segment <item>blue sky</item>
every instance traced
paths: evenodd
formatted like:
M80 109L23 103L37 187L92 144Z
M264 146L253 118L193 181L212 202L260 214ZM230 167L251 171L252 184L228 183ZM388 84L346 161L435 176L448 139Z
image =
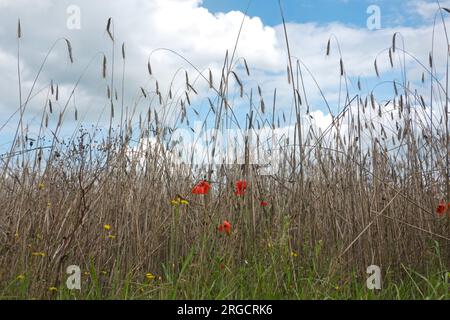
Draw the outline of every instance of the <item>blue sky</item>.
M378 5L382 11L382 21L384 27L407 26L414 26L423 22L419 16L410 13L405 8L414 1L394 0L287 0L283 0L285 15L288 22L306 23L313 22L320 24L324 24L334 22L338 22L359 27L365 27L368 15L366 11L369 5ZM250 16L257 16L261 18L265 24L273 26L281 22L278 6L278 0L252 0L248 12ZM203 6L214 12L227 12L233 10L245 11L250 0L203 0ZM432 0L427 2L436 2Z
M154 77L149 77L146 66L149 53L158 48L169 48L187 58L200 70L212 70L217 85L225 52L233 48L248 0L128 0L125 7L122 2L102 0L34 0L32 7L27 4L32 0L0 0L0 118L7 119L17 110L18 101L16 59L17 44L15 36L17 20L20 16L22 25L21 56L23 91L28 92L50 45L57 39L67 37L71 41L75 59L73 64L68 62L64 42L59 43L53 51L34 88L33 98L27 106L26 122L32 130L37 128L48 98L46 94L51 80L60 87L60 102L52 101L57 112L63 108L64 99L68 99L74 83L86 66L98 52L106 52L109 70L112 66L111 44L105 29L107 19L113 16L118 45L125 41L127 51L126 84L124 95L125 106L136 106L135 119L146 112L149 102L140 96L141 88L154 92L157 79L161 91L166 93L176 70L187 70L193 80L197 72L178 57L161 50L152 58ZM400 31L408 51L426 66L431 48L432 20L437 8L435 0L283 0L292 56L301 59L309 69L326 97L333 113L342 107L342 91L337 40L341 48L347 79L354 83L349 85L352 97L356 94L368 95L373 89L380 101L392 98L392 81L401 81L403 75L399 52L394 57L395 67L389 65L388 50L392 43L392 34ZM267 107L271 105L274 89L278 89L276 119L285 112L291 125L292 93L286 77L287 55L277 0L252 0L235 57L245 57L250 65L251 76L247 76L242 63L235 68L245 85L246 93L257 92L257 85L261 86ZM109 103L105 93L112 77L110 72L104 80L100 75L101 60L96 58L80 83L74 98L70 100L66 127L72 127L74 123L72 115L75 107L86 128L92 124L108 125ZM320 127L329 125L329 111L311 76L305 75L305 93ZM427 94L430 90L420 82L424 68L412 59L407 59L408 80ZM434 62L437 69L445 67L447 52L443 35L443 27L438 27ZM367 29L367 8L371 5L378 5L381 11L381 30ZM236 85L230 93L236 112L244 123L249 101L239 98L239 91ZM208 88L199 84L197 88L202 93L197 97L192 96L194 106L201 114L207 104ZM72 17L67 11L73 4L81 11L81 28L69 29L66 24ZM17 117L17 112L0 132L0 147L16 129ZM185 79L183 71L173 84L183 94ZM115 90L121 92L120 72L115 72ZM58 122L58 113L54 112L49 118L51 129ZM327 41L334 34L330 56L325 55ZM375 77L374 59L378 59L380 78ZM359 93L355 85L357 77L361 77L362 89ZM450 7L450 0L441 0L444 6ZM116 56L116 67L122 60Z

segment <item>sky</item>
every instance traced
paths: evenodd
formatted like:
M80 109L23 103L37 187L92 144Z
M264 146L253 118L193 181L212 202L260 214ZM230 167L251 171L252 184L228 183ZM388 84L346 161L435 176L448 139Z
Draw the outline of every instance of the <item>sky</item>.
M284 126L292 125L292 95L286 72L288 62L284 34L277 0L202 0L130 0L126 1L86 0L0 0L0 150L9 143L17 127L19 99L17 68L17 20L21 20L20 59L20 71L22 86L22 99L30 98L25 107L25 125L30 128L30 136L39 136L39 123L48 115L50 128L55 128L59 113L63 111L67 137L71 137L71 131L82 123L87 127L91 125L107 126L110 110L110 103L107 97L108 86L113 85L113 95L116 91L119 98L115 102L115 121L118 121L122 106L122 90L124 110L134 114L134 126L140 113L145 115L156 89L156 79L160 90L166 98L171 87L176 100L183 100L185 93L184 82L186 70L199 95L190 92L192 108L199 113L198 120L208 112L205 100L212 93L197 72L211 70L217 83L226 51L232 52L242 21L244 21L235 57L235 70L245 87L247 96L252 91L255 95L259 85L267 105L271 105L274 89L277 89L277 119L284 113L288 119ZM405 50L426 65L432 47L433 21L439 6L435 0L283 0L282 5L284 10L292 58L301 61L305 75L305 90L309 104L308 108L317 120L319 127L329 126L331 119L330 112L335 113L343 107L342 89L346 84L353 95L358 93L356 82L359 77L365 95L373 91L382 99L392 93L392 80L401 81L403 74L398 53L394 57L395 67L391 69L388 54L394 32L398 32L405 44ZM438 24L435 33L434 61L436 70L445 66L447 49L442 24ZM230 91L230 99L241 126L244 122L249 100L239 98L239 86L235 82ZM416 85L426 69L409 56L405 60L409 81ZM179 105L175 103L163 110L154 106L166 122L174 121L180 113ZM106 22L111 16L114 35L114 58L112 54L112 43L106 31ZM122 70L124 61L121 56L122 42L126 51L124 85L122 89ZM52 82L59 87L59 100L50 94L50 86ZM70 62L64 37L70 40L74 62ZM347 83L340 76L340 62L342 55ZM106 56L106 79L102 78L103 56ZM330 56L325 55L328 39L332 39ZM150 56L153 73L150 77L146 68ZM246 75L243 58L247 61L252 75ZM450 0L442 0L439 5L450 8ZM376 59L381 78L376 77L374 65ZM52 101L53 113L49 113L48 99ZM189 109L189 115L195 119L196 113ZM426 94L429 88L417 86ZM142 96L142 89L150 95L146 98ZM74 120L75 109L79 119ZM443 17L448 23L448 13ZM43 69L38 72L45 58ZM71 96L75 83L77 88ZM303 116L307 117L304 105Z
M378 5L383 11L382 19L384 27L407 26L415 26L427 22L421 14L416 10L417 6L424 5L433 4L433 1L376 0L318 0L314 1L294 0L283 0L282 2L284 9L285 17L288 22L299 23L315 22L319 24L324 24L337 22L358 27L366 27L367 17L367 8L371 5ZM259 16L265 25L276 26L281 22L277 0L252 0L254 1L230 0L225 1L219 0L204 0L202 4L213 13L226 12L233 10L238 10L244 12L248 9L247 13L251 16Z

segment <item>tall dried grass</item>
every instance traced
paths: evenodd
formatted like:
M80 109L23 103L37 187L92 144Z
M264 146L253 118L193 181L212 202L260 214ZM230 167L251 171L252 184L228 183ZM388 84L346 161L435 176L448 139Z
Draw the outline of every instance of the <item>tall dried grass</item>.
M220 77L214 83L212 70L197 73L195 82L190 81L187 71L183 94L161 93L157 83L156 93L141 87L141 98L149 102L148 113L139 118L138 132L133 126L137 121L133 110L124 107L125 46L122 45L122 74L120 130L113 129L114 108L118 95L113 82L114 58L102 57L102 78L111 78L107 93L111 106L110 125L107 137L99 137L96 129L75 131L73 140L65 144L57 139L73 94L82 78L75 85L59 116L52 144L44 145L38 140L32 145L22 120L34 86L26 99L20 102L20 121L11 151L2 156L0 190L0 295L11 298L49 297L48 287L64 288L65 268L73 263L83 269L83 292L86 297L129 297L132 293L139 297L199 298L260 297L330 297L340 287L347 287L350 298L365 285L366 267L372 264L381 265L385 277L395 282L414 277L415 272L439 279L436 286L414 279L413 293L405 296L425 298L430 285L436 293L434 297L446 297L444 278L450 264L450 218L438 218L434 210L441 199L450 199L449 181L448 84L440 84L431 65L423 70L431 79L431 89L440 93L441 101L426 101L410 88L406 79L396 83L390 111L396 114L390 126L396 130L393 139L387 139L386 128L375 129L374 120L363 116L371 107L383 114L387 112L372 92L365 94L360 90L353 98L346 88L344 107L327 130L320 132L304 120L309 106L302 73L306 73L306 66L288 54L287 80L292 87L296 131L293 143L277 146L285 155L278 171L271 175L260 175L247 156L252 145L245 144L246 164L200 169L175 164L162 146L171 141L171 134L176 128L168 128L165 120L176 109L185 125L189 126L190 95L196 95L195 83L204 80L209 88L210 104L216 130L222 128L224 123L237 121L229 94L233 81L238 84L239 96L248 98L249 106L244 129L276 128L276 90L274 94L272 113L268 114L259 88L259 107L253 104L252 95L235 66L235 52L226 54ZM58 100L58 87L52 83L49 98L42 115L40 137L46 133L53 101ZM208 196L192 196L191 189L203 177L212 182L213 189ZM409 54L395 44L396 34L389 49L390 63ZM234 181L247 179L249 186L245 197L234 196ZM217 226L225 219L231 222L233 230L229 237L218 235ZM160 143L136 150L136 136L139 141L153 138ZM424 113L429 105L442 108L439 119ZM181 195L189 200L189 205L172 206L171 201ZM150 286L141 286L148 271L157 276ZM414 113L433 119L432 125L415 121ZM107 32L115 48L113 21L108 19ZM341 82L347 80L342 54L339 58ZM70 59L73 63L72 46L65 38ZM332 42L327 42L326 56L332 55ZM18 44L25 38L18 23ZM249 65L243 60L246 77L251 73ZM350 125L348 130L341 129L345 118ZM148 73L155 82L149 58ZM370 144L364 146L363 137L369 137ZM215 140L207 151L213 155ZM380 71L375 60L375 72L379 77ZM269 206L260 206L261 200L267 201ZM35 80L37 82L47 55Z

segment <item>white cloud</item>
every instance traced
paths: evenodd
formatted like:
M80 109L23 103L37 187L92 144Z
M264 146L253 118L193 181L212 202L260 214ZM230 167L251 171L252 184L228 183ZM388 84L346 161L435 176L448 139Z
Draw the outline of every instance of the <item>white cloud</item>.
M431 21L434 19L439 7L436 1L414 0L415 1L411 1L408 5L410 9L413 13L417 14L426 20ZM450 8L450 1L448 0L441 0L439 5L443 8Z
M2 118L11 114L17 107L17 78L15 67L16 41L15 37L17 18L21 17L23 38L21 42L24 89L29 89L42 60L53 41L63 36L71 39L75 61L74 65L69 65L65 45L62 41L50 57L37 84L36 89L46 88L52 79L60 84L62 105L74 83L90 60L100 51L108 55L108 76L110 76L111 44L105 31L107 17L113 17L116 40L115 75L115 89L121 93L121 68L120 45L125 41L127 54L126 71L125 105L132 109L137 104L138 111L145 111L149 101L136 101L141 86L154 91L155 83L149 80L146 68L147 58L151 51L158 48L170 48L181 54L201 70L212 67L216 84L220 77L220 70L226 50L232 52L244 13L236 11L225 13L213 14L201 6L202 0L130 0L125 3L117 1L57 0L30 1L22 0L18 1L0 0L0 38L0 59L6 63L0 63L0 103ZM378 53L390 46L394 32L401 32L405 40L406 49L426 65L431 47L432 26L428 25L373 31L337 23L321 25L315 23L291 24L287 26L293 55L301 59L311 71L335 110L340 84L339 56L336 42L332 40L331 57L325 57L326 43L333 33L339 41L347 74L354 77L362 75L363 81L375 75L373 62ZM235 58L246 57L252 72L250 79L241 68L240 74L247 87L251 85L256 93L256 83L261 84L268 109L274 87L278 89L278 107L288 111L292 104L291 89L286 80L287 57L282 26L271 27L264 25L259 17L248 17L245 22ZM81 118L94 119L100 114L109 115L105 88L111 81L101 79L101 56L98 57L84 75L75 99ZM161 89L166 91L173 75L180 67L189 69L191 80L196 78L195 72L180 58L166 51L157 51L152 58L152 67ZM67 6L77 4L81 10L81 30L66 30ZM325 109L314 83L303 68L306 89L313 111L319 107ZM34 120L42 112L47 93L44 89L29 105L30 117ZM437 41L435 63L438 68L444 66L446 49L444 41ZM407 56L407 67L412 80L419 80L423 69ZM378 57L378 65L381 73L391 72L387 50ZM433 10L433 4L422 1L415 1L416 12L427 15ZM401 80L400 66L396 57L396 71L391 76ZM183 87L184 71L178 75L177 85ZM442 28L437 29L437 39L442 39ZM365 93L373 88L369 81ZM205 83L195 87L207 89ZM331 117L323 114L323 120Z
M30 6L30 1L28 0L0 0L0 8L3 8L18 7ZM49 0L34 0L33 2L33 6L36 7L40 7L49 8L51 1Z

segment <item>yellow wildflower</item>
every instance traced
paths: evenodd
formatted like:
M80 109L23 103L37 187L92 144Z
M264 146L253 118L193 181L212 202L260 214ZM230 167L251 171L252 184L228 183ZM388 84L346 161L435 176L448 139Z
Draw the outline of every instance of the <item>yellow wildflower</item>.
M110 231L111 227L109 224L105 224L104 227L104 229L108 231L109 229Z
M185 205L189 205L189 201L184 199L182 200L180 200L180 204Z
M292 251L291 254L291 256L295 258L296 257L299 255L294 251Z
M114 235L108 235L108 238L112 240L116 238L115 237Z
M44 257L47 255L43 252L34 252L33 251L32 256Z
M151 281L152 280L156 278L155 275L154 275L151 273L146 273L146 275L145 275L147 279Z
M51 292L56 292L58 289L55 287L49 287L48 291L49 290Z
M22 275L18 275L16 279L20 281L23 281L25 279L25 275L21 274Z
M177 206L181 203L177 200L171 200L171 205L173 206Z

